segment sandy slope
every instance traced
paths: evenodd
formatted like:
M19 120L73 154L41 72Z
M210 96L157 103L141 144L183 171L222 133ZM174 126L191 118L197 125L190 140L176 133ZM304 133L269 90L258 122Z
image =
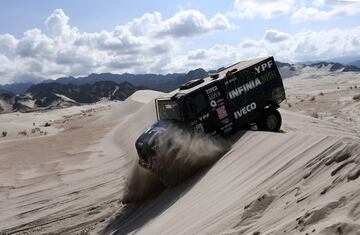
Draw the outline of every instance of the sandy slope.
M344 128L356 132L360 135L360 102L357 102L352 98L360 94L360 77L359 73L331 73L324 71L320 75L315 70L311 70L307 73L302 73L299 75L285 81L285 86L287 94L287 100L282 105L283 108L299 113L307 114L316 118L333 122L338 124Z
M111 156L103 157L101 149L95 149L91 147L114 126L110 123L99 125L90 125L96 118L94 110L93 116L78 114L63 119L67 124L66 129L56 134L38 137L26 137L16 140L0 142L1 155L0 160L1 171L0 184L0 229L14 228L8 232L23 231L31 231L35 233L42 231L59 231L63 228L68 228L88 220L82 218L88 210L90 214L94 200L107 203L106 197L110 194L118 192L115 185L123 183L123 179L115 172L120 170L114 162L118 161L118 156ZM99 188L106 193L96 194L93 189ZM103 216L103 214L97 214L95 218Z
M44 111L25 113L20 113L18 112L2 114L0 116L0 132L6 131L7 133L6 138L0 138L0 142L6 141L14 139L24 138L24 135L18 133L21 132L26 132L28 136L34 137L35 136L40 136L58 133L61 127L66 129L70 127L68 124L71 121L80 117L92 116L95 108L97 111L105 109L110 108L108 103L104 102L99 102L99 103L90 105L76 106L60 109L56 109L49 111ZM46 122L51 126L45 127Z
M285 122L284 133L270 133L254 131L239 134L239 139L228 153L224 156L210 169L176 188L166 190L158 197L142 206L131 209L127 213L118 215L104 231L105 233L116 232L120 234L135 232L141 234L210 234L229 233L250 234L257 231L278 234L283 232L296 234L302 231L318 231L337 222L359 222L360 216L347 216L352 211L357 211L360 200L357 178L349 178L350 172L356 172L360 169L358 164L360 148L353 150L352 144L356 146L360 139L345 131L340 131L332 124L289 112L282 111L285 120L291 120L290 124ZM303 223L299 224L297 218L307 215ZM348 163L334 174L334 170L345 163ZM351 153L348 158L343 156L348 149ZM337 159L332 164L327 163L332 159Z
M122 123L131 121L129 117L144 106L144 102L136 97L140 94L135 94L132 98L124 102L118 102L107 104L105 108L101 105L86 106L76 112L67 113L70 111L64 108L64 113L54 120L52 126L55 131L50 135L19 137L2 138L0 144L0 231L11 233L21 233L25 232L38 233L58 232L66 233L91 230L99 221L104 221L120 209L123 205L119 203L125 184L125 178L128 174L130 158L126 152L118 147L116 133L126 141L127 137L121 127ZM144 91L139 95L149 101L160 94L152 91ZM20 121L13 120L13 125L22 125L24 117L20 115ZM2 125L6 126L7 119L1 119ZM152 110L153 105L148 105L148 109ZM52 115L52 113L47 113L43 115ZM153 113L148 115L154 117ZM50 117L46 116L45 121ZM120 125L120 129L115 127Z
M233 147L211 168L201 172L176 188L166 189L159 196L140 205L124 205L119 201L126 187L126 178L136 158L133 145L137 136L153 122L155 117L152 99L160 94L156 92L142 91L135 93L129 100L112 104L110 109L102 109L90 116L76 115L67 122L73 127L49 136L22 138L17 140L0 142L0 187L0 227L4 232L15 233L27 232L40 233L56 232L69 233L87 232L107 234L111 233L124 234L128 233L151 234L252 234L257 231L263 234L297 234L301 233L350 234L360 230L360 191L359 187L360 163L359 134L352 126L308 116L288 110L281 109L284 123L282 133L270 133L251 130L241 132L232 139ZM289 94L296 96L296 86L302 79L289 85ZM309 91L314 86L308 85Z

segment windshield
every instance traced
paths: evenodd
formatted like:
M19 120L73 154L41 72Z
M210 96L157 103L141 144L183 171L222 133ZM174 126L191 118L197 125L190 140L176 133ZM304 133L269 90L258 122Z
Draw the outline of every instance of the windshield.
M157 100L157 102L158 116L159 120L168 120L172 119L173 120L177 120L181 121L181 116L179 104L175 101L167 100Z

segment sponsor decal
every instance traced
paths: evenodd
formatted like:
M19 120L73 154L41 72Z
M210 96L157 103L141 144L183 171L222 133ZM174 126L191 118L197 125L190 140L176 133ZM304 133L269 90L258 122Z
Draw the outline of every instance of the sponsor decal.
M217 102L215 100L211 100L210 102L210 106L214 108L215 107L217 106Z
M201 123L194 126L194 131L198 133L203 132L204 132L204 128L202 124Z
M212 87L206 90L206 92L210 100L216 99L216 98L221 96L221 95L220 91L219 91L217 86L213 86L215 87Z
M211 114L207 113L206 114L200 117L199 118L200 121L204 121L206 119L210 117L210 115Z
M264 83L272 80L276 78L277 77L277 73L273 70L274 71L268 71L268 72L261 75L260 78L261 82Z
M216 100L217 106L218 107L224 105L224 100L225 99L221 98Z
M255 68L255 69L258 74L266 70L267 69L271 68L273 64L272 61L272 60L269 61L260 65L256 67Z
M225 106L220 106L220 107L216 109L217 113L218 116L220 120L226 118L228 116Z
M220 120L221 125L222 124L226 124L230 122L229 118L224 118L226 119Z
M233 123L229 123L227 124L222 127L221 128L221 132L222 130L225 134L226 133L230 132L233 128Z
M256 104L257 103L253 102L252 103L242 108L235 112L234 113L235 119L238 119L243 116L247 114L256 109Z
M228 92L228 95L230 99L233 99L243 94L244 93L249 91L261 85L262 84L260 80L257 78L236 88L235 89Z

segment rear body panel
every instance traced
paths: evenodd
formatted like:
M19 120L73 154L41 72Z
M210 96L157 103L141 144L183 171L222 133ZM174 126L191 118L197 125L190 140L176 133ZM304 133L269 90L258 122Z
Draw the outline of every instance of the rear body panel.
M227 103L236 127L241 127L255 121L259 118L261 111L269 102L280 104L285 98L285 92L280 74L276 66L274 59L272 57L251 66L243 70L233 73L222 80L223 88L226 94Z

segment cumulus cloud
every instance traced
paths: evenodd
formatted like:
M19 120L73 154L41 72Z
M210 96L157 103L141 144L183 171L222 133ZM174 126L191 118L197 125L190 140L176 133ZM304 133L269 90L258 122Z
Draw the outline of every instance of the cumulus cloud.
M15 37L9 34L3 34L5 35L0 35L0 53L7 54L8 54L12 53L15 49L17 45L18 41Z
M313 21L318 20L322 21L332 19L336 17L345 16L350 16L355 15L360 13L360 1L346 1L324 0L317 0L313 2L313 6L304 6L299 8L292 14L290 19L294 22Z
M53 52L53 46L54 48L53 42L50 38L45 35L38 29L33 29L25 32L23 38L20 39L17 44L16 51L17 54L23 57L30 57L34 58L39 57L50 57Z
M265 39L270 42L274 42L274 43L283 41L289 39L291 36L289 34L282 32L281 32L277 30L266 30L266 31L264 35L264 39Z
M261 17L265 19L270 19L276 17L285 15L290 16L290 20L296 23L305 21L324 20L328 20L335 17L356 15L360 13L360 1L356 0L321 0L307 1L285 0L234 0L234 10L228 13L229 16L244 18L248 18Z
M274 56L277 60L289 62L297 62L332 58L342 56L355 56L360 54L360 27L346 29L335 29L327 31L322 31L318 32L312 31L304 31L294 34L290 34L274 30L267 30L262 38L258 40L248 39L243 40L236 46L226 45L216 45L212 47L194 50L182 55L177 56L165 67L170 71L182 71L185 69L201 67L208 69L216 69L222 66L227 66L240 60L266 56Z
M46 30L32 29L25 31L22 37L16 38L9 34L0 35L0 83L15 81L36 81L70 75L77 76L105 72L121 73L125 72L140 73L153 72L151 73L181 72L200 67L207 69L213 69L233 63L239 60L262 56L273 55L279 60L292 62L314 60L343 56L360 55L360 27L345 29L336 29L318 32L312 31L303 31L293 34L273 29L266 30L261 39L253 39L249 38L239 41L236 45L218 44L208 48L201 48L187 52L179 52L183 42L190 38L222 30L227 30L233 27L226 16L218 14L208 18L199 11L191 10L181 10L169 18L164 18L159 12L147 13L125 24L116 26L112 31L88 32L82 32L77 28L70 25L70 18L60 9L56 9L45 21ZM303 21L309 18L325 20L329 17L344 14L355 14L358 10L353 3L340 3L334 0L318 0L298 8L294 5L294 0L274 1L266 0L235 0L236 13L242 17L251 17L260 16L264 18L270 18L293 12L292 21Z
M234 0L234 4L236 11L230 15L246 18L253 18L257 16L264 17L262 18L268 19L286 14L287 14L293 9L295 4L295 0Z
M194 10L182 11L177 12L173 17L163 20L161 15L158 11L152 14L146 13L142 17L135 19L126 26L134 35L163 36L169 36L177 38L184 37L189 37L201 35L209 32L219 30L223 30L231 28L231 24L225 16L219 13L212 18L208 20L201 12Z
M159 35L168 35L176 37L188 37L195 36L210 32L210 31L227 29L230 28L230 24L228 20L224 15L220 14L216 14L212 19L208 20L206 18L203 14L198 11L191 10L189 11L182 11L178 13L173 17L169 19L164 21L163 23L159 25L159 31L156 33Z
M95 72L161 72L173 52L178 46L180 38L199 36L213 31L230 29L231 25L225 15L217 14L209 19L200 12L195 10L181 11L164 20L159 12L148 13L125 24L116 26L112 31L89 32L80 32L77 28L70 25L70 18L60 9L56 9L45 21L46 31L43 32L37 28L28 30L19 39L9 34L0 35L0 62L1 83L12 81L24 81L27 77L31 80L47 79L70 75L75 76L84 75Z
M65 15L65 14L62 9L57 9L46 19L45 24L50 36L52 37L56 37L68 35L72 30L70 26L68 25L69 17ZM75 30L77 29L72 29Z

